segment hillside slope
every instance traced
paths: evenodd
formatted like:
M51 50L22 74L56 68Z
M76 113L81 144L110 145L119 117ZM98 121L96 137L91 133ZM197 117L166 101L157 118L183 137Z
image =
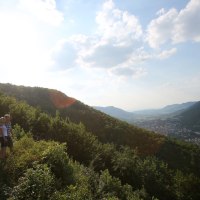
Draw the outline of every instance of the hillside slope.
M58 110L62 118L69 118L73 122L78 123L82 122L85 126L87 131L91 132L98 137L100 141L105 142L112 142L118 145L127 145L131 147L136 148L143 154L154 154L159 150L160 146L164 139L164 137L160 135L152 133L143 129L133 126L125 122L116 119L96 110L93 108L84 104L79 101L67 96L64 94L56 90L42 88L36 87L31 87L17 86L9 84L0 84L0 92L14 97L19 100L23 100L27 102L31 106L37 107L51 115L54 116Z
M48 115L37 108L31 106L24 102L20 102L9 96L0 95L0 116L3 116L6 112L11 112L13 127L13 134L15 141L13 154L7 158L5 163L0 161L0 185L3 190L0 190L0 199L5 200L9 198L1 198L6 195L14 195L12 199L20 194L20 199L25 199L30 192L35 195L33 199L37 199L38 192L46 184L46 173L43 174L41 170L35 172L35 164L49 164L49 169L61 184L52 184L63 196L57 199L64 199L65 192L70 193L74 191L77 196L71 199L88 199L88 195L104 194L104 190L116 198L113 199L132 200L149 200L155 197L161 200L199 199L200 195L200 171L199 167L200 163L200 148L196 146L168 139L163 137L159 147L152 156L146 156L139 154L137 150L142 151L152 148L157 138L152 134L144 132L140 132L139 138L142 143L135 143L135 150L125 146L118 147L112 144L104 144L98 141L96 137L91 133L87 132L82 123L76 124L69 121L71 120L61 118L57 113L55 117ZM65 154L62 150L67 150L69 157L85 166L93 168L84 170L83 174L77 174L81 181L66 190L63 190L69 183L70 174L75 175L72 170L76 170L73 166L69 168L67 164ZM62 149L58 148L53 148L52 144L40 140L53 141L64 143ZM102 174L102 169L106 174L100 182L101 188L98 189L98 173ZM27 139L26 135L30 135L30 131L35 141ZM81 182L84 189L77 193L80 187ZM132 132L130 137L136 138L135 132ZM6 193L7 189L14 191L10 194ZM24 183L21 178L25 175L26 180ZM42 187L36 188L38 181ZM33 172L29 179L28 175L31 170ZM92 199L102 199L104 198L94 197ZM96 175L90 169L97 171ZM90 179L84 179L91 174ZM130 197L135 194L138 198ZM48 143L52 148L47 148ZM20 144L15 140L21 140ZM121 189L125 185L124 192ZM118 139L118 134L114 136ZM76 172L81 172L78 168ZM143 139L152 139L147 141ZM113 133L113 129L109 129ZM88 190L84 186L88 186Z
M181 122L183 126L195 131L200 131L200 101L196 103L195 104L185 111L179 116L181 120Z
M108 116L90 107L85 105L78 101L74 102L74 99L67 97L65 98L72 103L69 107L69 101L65 102L62 93L60 100L56 100L57 105L65 105L65 108L60 108L58 109L64 117L58 117L58 111L53 120L51 116L43 113L42 108L38 100L38 105L34 107L31 107L25 103L17 101L3 95L0 99L0 114L3 115L5 113L10 112L13 118L13 124L19 124L24 130L33 132L36 139L40 139L55 140L61 142L67 142L67 146L73 157L88 164L90 162L97 163L97 167L104 165L101 160L103 159L107 167L114 165L109 161L113 156L112 144L114 143L117 149L128 146L136 150L141 157L155 156L156 158L165 162L170 169L178 169L188 173L192 172L200 177L200 171L199 167L200 163L200 159L199 155L200 149L198 146L185 143L167 138L158 134L154 134L148 131L130 125L126 123ZM107 143L101 147L97 146L96 135L100 142ZM120 165L125 166L123 155L118 161ZM47 103L54 105L51 100L47 98ZM99 155L97 158L95 149L98 149ZM79 122L77 123L70 123L71 120ZM31 88L36 90L40 90L40 88ZM56 94L60 94L61 93L55 90ZM94 130L88 133L88 129ZM17 89L18 86L11 86ZM57 107L55 105L55 113ZM75 132L78 136L74 135ZM39 97L35 98L39 100ZM129 165L129 162L125 164ZM94 161L91 160L92 157Z
M127 123L113 118L82 103L69 97L58 91L41 88L33 88L21 86L16 86L8 84L0 84L1 88L0 92L6 94L10 93L9 86L14 91L12 95L19 99L25 99L30 105L33 104L33 97L34 99L35 107L40 108L41 110L51 114L52 116L56 116L57 109L60 113L60 116L64 119L68 119L73 122L77 123L81 123L85 125L86 130L97 136L100 141L104 143L113 143L119 147L122 145L131 147L133 149L137 149L138 153L144 156L153 155L166 162L173 168L181 168L185 167L188 170L188 166L184 166L183 163L190 163L192 158L191 157L192 153L190 151L198 147L168 139L164 136L138 128ZM200 171L196 164L189 167L191 170L193 167L196 172L200 175ZM57 97L55 102L51 96L52 92L54 97ZM44 127L48 126L48 124L42 124L39 126ZM29 89L31 89L31 98L29 95ZM4 86L4 92L2 89ZM198 160L194 162L200 162ZM44 102L46 104L43 106ZM41 98L43 98L41 102ZM45 135L45 127L44 132Z

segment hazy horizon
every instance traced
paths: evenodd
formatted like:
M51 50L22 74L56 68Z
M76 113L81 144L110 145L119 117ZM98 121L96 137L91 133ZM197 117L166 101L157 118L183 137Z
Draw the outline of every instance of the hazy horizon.
M166 106L177 105L178 105L191 102L199 102L200 100L198 101L191 101L179 103L174 102L176 103L172 104L168 104L160 107L144 108L133 110L128 110L118 107L110 105L106 106L97 105L95 106L95 105L91 107L102 107L104 108L109 107L113 107L119 109L121 109L128 112L135 112L140 111L153 110L157 110L165 108Z
M0 55L1 82L27 86L35 86L56 89L91 106L114 106L128 111L161 108L168 105L200 100L200 67L199 63L200 41L200 0L148 1L143 0L139 1L99 0L78 1L64 0L10 0L0 1Z

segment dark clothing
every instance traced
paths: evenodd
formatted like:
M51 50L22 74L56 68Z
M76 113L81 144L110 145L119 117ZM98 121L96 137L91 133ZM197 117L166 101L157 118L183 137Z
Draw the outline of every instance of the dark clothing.
M7 146L11 148L13 147L13 142L11 136L7 136L6 138L7 138L6 146Z
M7 146L7 142L5 141L3 137L0 137L0 141L1 147L2 148Z

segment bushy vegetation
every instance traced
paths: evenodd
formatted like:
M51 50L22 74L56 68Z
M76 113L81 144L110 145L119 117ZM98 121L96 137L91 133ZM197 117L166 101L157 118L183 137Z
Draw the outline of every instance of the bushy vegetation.
M36 108L29 105L26 102L18 101L11 97L0 95L0 115L10 112L12 117L14 141L14 152L8 156L6 161L0 161L0 199L78 199L82 200L87 199L111 199L109 200L120 199L146 200L155 199L165 200L172 199L176 200L187 199L200 199L200 151L199 147L163 137L136 128L101 114L99 120L99 124L97 128L102 134L101 136L93 132L89 132L87 126L81 122L73 123L69 117L63 117L58 110L54 116L41 111L41 108ZM105 121L101 122L101 117L105 117ZM44 187L40 187L43 182Z
M15 142L15 149L13 153L9 155L8 159L4 162L0 161L1 165L0 167L1 175L0 183L1 187L0 199L20 200L23 199L39 199L43 200L48 199L91 199L133 199L132 197L139 200L143 195L144 197L143 191L133 191L131 185L122 185L120 179L111 176L108 170L105 170L98 173L92 169L84 166L70 159L66 151L66 144L61 144L51 141L47 142L43 141L34 141L32 137L26 135Z

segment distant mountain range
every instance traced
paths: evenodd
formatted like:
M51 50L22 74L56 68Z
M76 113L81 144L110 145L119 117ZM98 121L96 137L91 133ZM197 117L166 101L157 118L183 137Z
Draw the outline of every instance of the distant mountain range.
M122 120L129 121L132 119L134 119L135 115L134 113L130 112L124 110L113 106L103 107L98 106L94 106L94 108L111 116Z
M160 115L171 114L177 112L181 112L186 109L187 109L191 106L195 104L197 102L185 102L187 103L176 104L168 105L163 108L159 109L144 110L138 111L133 112L139 114L154 115L158 115L162 114Z
M142 120L148 120L160 118L165 118L178 115L179 114L186 110L195 104L197 102L185 102L187 103L178 104L174 104L165 106L164 108L158 109L138 110L140 111L129 112L122 109L111 106L106 107L94 106L94 108L111 116L116 118L130 122L132 122Z
M180 140L188 141L200 145L200 101L198 102L188 102L180 104L176 104L165 106L164 108L158 109L144 110L132 112L128 112L118 108L110 106L111 107L94 107L97 109L107 114L119 119L129 122L129 123L151 131L175 138L182 139Z

